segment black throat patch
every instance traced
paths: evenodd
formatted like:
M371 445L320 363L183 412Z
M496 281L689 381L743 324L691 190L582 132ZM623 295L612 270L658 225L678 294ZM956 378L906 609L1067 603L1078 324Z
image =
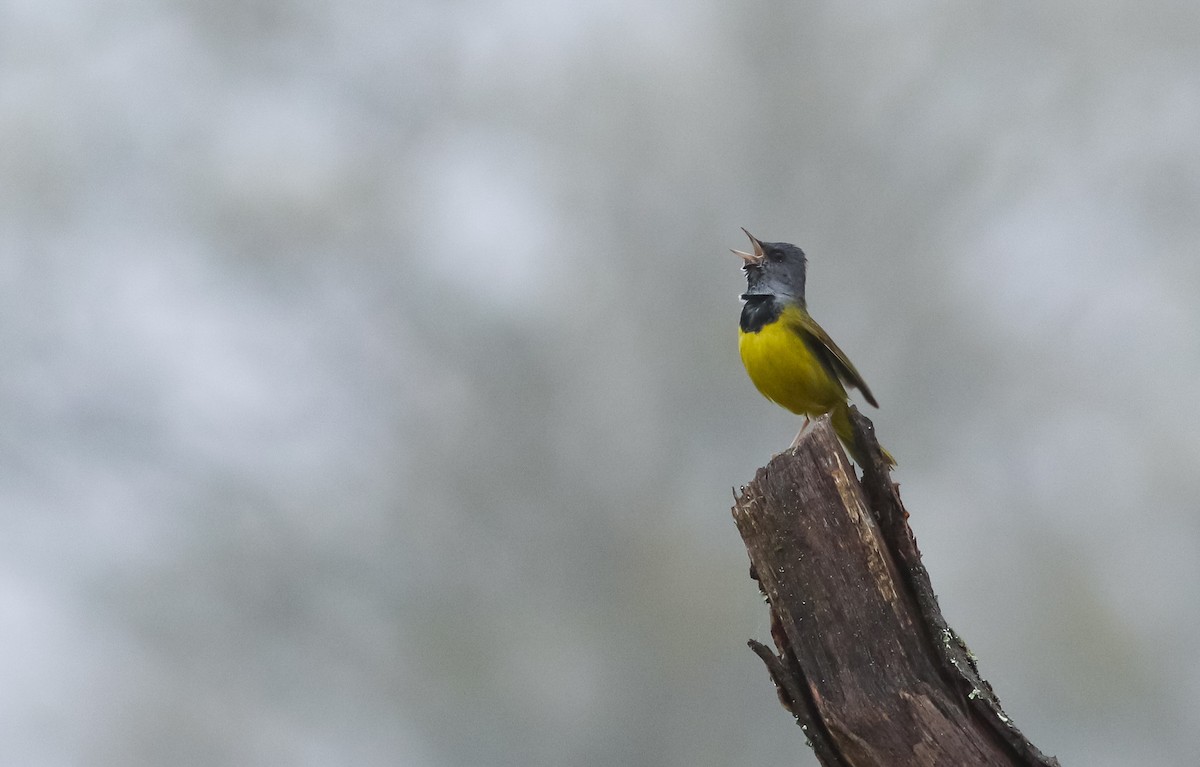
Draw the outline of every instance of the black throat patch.
M745 300L740 319L740 329L746 333L758 333L762 328L778 319L783 309L782 304L769 295L744 295Z

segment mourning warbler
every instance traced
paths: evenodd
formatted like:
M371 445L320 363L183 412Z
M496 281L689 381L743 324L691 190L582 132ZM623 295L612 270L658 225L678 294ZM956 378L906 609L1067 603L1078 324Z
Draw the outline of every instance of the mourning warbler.
M830 413L834 430L852 458L861 465L865 463L865 453L856 442L850 420L847 387L858 389L867 402L878 408L874 396L852 363L807 311L805 298L806 256L800 248L789 243L760 241L744 229L753 246L753 253L732 251L742 258L747 285L739 328L739 350L745 369L758 390L768 399L797 414L812 418ZM883 450L884 460L891 466L895 463L890 454Z

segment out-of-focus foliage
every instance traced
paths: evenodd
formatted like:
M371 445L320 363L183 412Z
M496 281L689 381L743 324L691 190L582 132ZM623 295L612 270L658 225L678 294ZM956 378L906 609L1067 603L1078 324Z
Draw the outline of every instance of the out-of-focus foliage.
M897 474L947 618L970 642L1018 725L1066 765L1192 764L1199 747L1200 422L1190 398L1200 377L1200 89L1200 7L1190 3L808 4L460 2L18 2L0 9L0 672L0 742L9 765L701 765L814 763L743 640L768 631L729 512L730 490L791 440L798 420L757 397L735 356L740 227L808 250L810 308L859 366L884 407L870 413L901 466Z

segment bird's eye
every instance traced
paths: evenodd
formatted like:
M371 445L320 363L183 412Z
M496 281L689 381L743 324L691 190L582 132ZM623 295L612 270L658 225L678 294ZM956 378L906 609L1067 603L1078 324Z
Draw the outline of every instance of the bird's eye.
M773 262L779 262L784 260L784 254L782 250L773 248L767 251L766 255L769 260Z

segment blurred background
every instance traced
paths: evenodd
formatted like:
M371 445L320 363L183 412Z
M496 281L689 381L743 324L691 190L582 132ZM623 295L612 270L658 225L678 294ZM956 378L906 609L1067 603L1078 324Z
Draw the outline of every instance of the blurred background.
M818 3L444 2L212 2L17 0L0 9L0 749L10 765L645 765L816 764L745 639L768 639L767 617L730 515L732 491L792 439L800 421L756 394L736 357L741 227L809 251L809 308L861 369L883 406L868 413L900 465L896 474L947 619L968 640L1013 719L1040 748L1070 765L1193 764L1200 749L1200 419L1192 401L1200 374L1200 6L1186 2Z

